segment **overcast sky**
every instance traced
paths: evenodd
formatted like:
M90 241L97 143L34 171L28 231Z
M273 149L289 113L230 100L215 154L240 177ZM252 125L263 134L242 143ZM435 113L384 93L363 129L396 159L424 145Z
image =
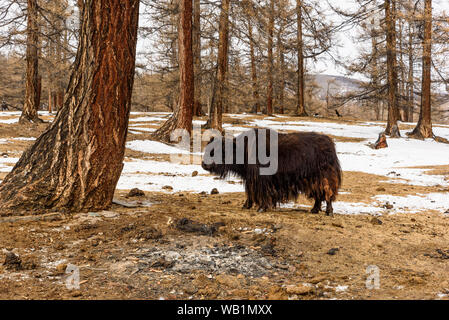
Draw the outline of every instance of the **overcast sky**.
M342 32L338 34L338 41L342 46L333 50L334 53L339 55L343 58L350 60L358 55L361 44L356 43L353 38L357 33L357 29ZM321 73L333 75L344 76L346 75L345 70L341 67L337 66L329 59L325 55L319 59L318 63L310 66L314 73ZM328 0L331 4L343 9L351 10L357 7L355 0ZM433 9L435 14L441 13L445 11L449 14L449 0L433 0ZM342 21L335 14L331 14L329 10L329 18L335 21Z
M357 34L357 29L352 30L346 30L337 35L337 40L341 47L333 48L332 53L333 54L349 60L356 57L360 48L360 44L356 43L352 37ZM307 68L313 73L321 73L333 75L346 75L345 70L340 67L335 65L332 60L325 55L319 57L317 63L311 61L307 61ZM357 8L354 0L328 0L332 5L340 8L349 10ZM443 11L449 12L449 0L433 0L434 12L437 14ZM138 52L147 52L151 51L151 41L146 41L143 39L139 39L138 46ZM341 19L328 10L328 18L338 23ZM76 14L77 11L75 4L75 0L69 0L70 6ZM141 19L140 24L149 23L147 19ZM326 1L322 0L321 4L324 8L326 5ZM76 21L77 19L75 14L72 19ZM0 0L1 3L5 0Z

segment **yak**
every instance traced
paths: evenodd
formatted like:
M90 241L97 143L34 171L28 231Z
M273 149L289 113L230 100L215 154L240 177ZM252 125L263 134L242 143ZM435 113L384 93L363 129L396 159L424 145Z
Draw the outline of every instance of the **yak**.
M202 168L223 179L231 175L241 178L244 184L247 198L243 207L250 210L255 204L260 212L276 208L279 204L294 200L301 194L316 201L311 212L315 214L321 212L322 202L326 201L326 214L330 217L333 213L332 202L335 200L342 182L342 173L334 142L328 136L312 132L279 133L275 130L262 128L254 128L235 137L224 139L212 138L206 147L202 163ZM273 166L277 170L267 173L262 173L263 169L268 169ZM260 155L265 154L271 156L261 160ZM267 163L267 159L274 163Z

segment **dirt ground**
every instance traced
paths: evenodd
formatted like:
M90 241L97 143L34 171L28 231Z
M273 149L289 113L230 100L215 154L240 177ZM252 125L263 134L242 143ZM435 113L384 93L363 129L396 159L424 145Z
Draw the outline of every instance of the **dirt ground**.
M262 213L241 210L244 194L209 195L189 194L159 194L151 193L139 198L124 198L125 193L119 193L116 198L129 204L140 202L144 205L138 208L127 208L117 205L107 212L78 214L72 217L50 216L45 221L23 222L0 221L1 262L5 261L7 251L13 251L22 262L0 266L0 299L263 299L437 299L449 294L449 217L434 213L410 215L400 214L375 217L365 215L328 217L323 214L313 215L304 210L292 209L279 209L274 212ZM65 270L69 263L80 268L80 290L67 290ZM368 266L377 266L380 277L380 289L367 290ZM204 224L197 228L182 228L192 221Z
M211 194L212 186L205 186L204 194L145 192L145 195L128 197L129 190L116 191L116 204L108 211L93 213L82 213L71 216L56 213L41 217L0 218L0 299L449 299L449 214L431 211L418 214L388 214L388 209L383 216L359 215L336 215L332 217L311 214L308 208L282 208L272 212L261 213L241 209L245 198L244 193L222 194ZM345 172L340 201L367 202L375 194L393 194L397 195L448 191L441 187L421 187L382 182L386 178L357 172ZM45 127L34 128L33 134L20 126L0 125L0 138L25 137L33 136ZM31 141L14 141L14 148L0 144L0 154L8 151L9 157L18 156ZM76 266L80 276L79 289L67 288L67 266ZM438 174L447 173L448 167L440 167L429 173ZM374 269L379 273L379 283L370 281ZM311 203L301 197L297 203L311 207ZM133 152L132 157L143 156ZM369 284L379 284L377 289Z

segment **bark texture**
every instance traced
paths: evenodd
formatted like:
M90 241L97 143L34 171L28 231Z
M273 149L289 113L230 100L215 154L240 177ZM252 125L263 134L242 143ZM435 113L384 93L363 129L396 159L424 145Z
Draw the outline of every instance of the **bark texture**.
M85 0L80 35L80 42L63 107L52 124L22 156L12 171L4 180L0 186L0 215L33 213L37 214L52 210L58 210L70 212L89 210L103 210L109 208L112 203L114 191L122 170L131 100L135 65L139 4L138 0L121 1L107 0Z
M297 108L296 112L298 116L308 116L308 115L305 109L305 90L304 67L304 52L302 24L302 0L296 0L297 22L297 58L298 62L297 81Z
M178 105L173 114L152 136L154 139L162 141L169 142L170 138L171 132L177 129L185 129L190 133L192 130L192 122L195 92L194 85L193 43L192 42L192 17L193 11L192 0L181 0L179 4L180 6L180 12L178 32L178 46L180 85L180 91Z
M419 119L416 127L409 136L420 139L430 138L434 138L432 127L431 114L431 65L432 43L432 0L425 0L424 28L424 32L422 66L422 85L421 108Z
M397 125L397 121L400 120L397 98L398 86L397 64L396 59L397 59L396 48L396 18L394 12L394 0L385 0L385 15L387 39L386 38L388 83L388 116L387 127L385 131L387 135L391 135L393 126Z
M278 40L277 38L278 45L278 62L279 84L279 94L278 92L279 99L278 104L279 102L279 113L284 115L285 91L285 64L284 49L283 38L284 20L285 19L281 18L280 24L278 32Z
M201 84L202 80L201 63L201 32L200 19L201 11L200 0L194 0L193 17L193 48L194 64L195 94L193 113L194 116L202 116L203 114L201 100Z
M407 106L408 118L407 116L409 122L413 122L414 112L414 103L415 97L414 99L415 94L414 89L414 68L413 45L413 26L411 22L409 22L408 33L409 33L408 46L408 55L409 53L408 68L407 93Z
M249 17L248 15L248 21L247 19L248 26L248 30L250 50L251 69L252 89L253 98L254 102L254 106L253 109L255 113L259 113L261 111L260 104L258 85L257 72L257 68L256 64L255 53L253 33L253 28L250 15Z
M223 104L225 92L226 77L228 68L228 63L229 19L230 0L223 0L220 17L219 36L219 44L217 62L217 73L213 92L211 105L208 122L207 121L206 127L222 131L222 124Z
M270 0L268 30L268 75L267 98L267 106L266 111L267 115L273 115L273 64L274 66L273 59L273 47L274 25L274 0Z
M38 27L38 7L37 0L27 0L27 38L26 61L27 65L26 72L26 82L25 103L19 121L21 123L38 122L42 122L38 117L38 110L40 103L40 91L38 67L38 48L39 44Z

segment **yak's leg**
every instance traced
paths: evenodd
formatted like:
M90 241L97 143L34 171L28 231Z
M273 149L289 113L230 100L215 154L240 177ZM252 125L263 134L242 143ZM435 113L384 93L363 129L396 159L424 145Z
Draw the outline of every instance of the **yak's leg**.
M321 210L321 206L322 200L318 198L315 198L315 203L313 209L312 207L311 213L316 214L318 214Z
M248 209L248 210L252 208L253 204L253 201L248 197L245 202L243 206L243 209Z
M270 207L269 203L265 198L260 205L259 203L258 212L260 213L262 212L266 212Z
M254 194L255 192L252 184L248 181L246 181L245 184L245 190L247 199L246 200L243 206L243 209L250 209L253 207L254 199Z
M261 203L259 205L259 210L258 208L257 212L267 212L270 207L269 200L265 199L262 199Z
M333 212L332 201L326 201L326 215L329 216L333 216Z
M277 207L273 206L267 204L263 204L259 206L258 211L259 213L266 212L270 210L275 210L275 208Z

